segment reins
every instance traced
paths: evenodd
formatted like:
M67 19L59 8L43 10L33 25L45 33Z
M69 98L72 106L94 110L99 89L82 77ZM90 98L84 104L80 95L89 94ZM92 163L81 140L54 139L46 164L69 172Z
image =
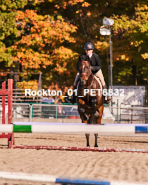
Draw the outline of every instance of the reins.
M88 73L81 73L82 76L88 76L87 81L88 80L90 76L92 73L92 72L88 75L86 74ZM87 87L90 88L93 84L94 76L92 76L92 81L90 85ZM87 61L82 61L82 63L90 63Z
M85 73L81 73L82 76L87 76L87 82L89 78L91 74L92 76L91 84L88 86L87 85L87 89L91 89L91 87L93 84L95 77L94 79L94 75L92 75L92 70L91 72L88 76L88 74L84 72ZM86 94L87 101L89 102L89 94ZM82 61L82 63L90 64L89 63L88 61ZM83 88L85 88L84 86Z

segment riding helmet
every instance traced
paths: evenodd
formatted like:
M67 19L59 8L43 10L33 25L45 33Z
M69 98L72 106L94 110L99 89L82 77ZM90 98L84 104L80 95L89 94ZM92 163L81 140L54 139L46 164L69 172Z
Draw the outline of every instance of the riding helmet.
M94 49L94 45L90 42L87 42L84 46L84 50L93 50Z

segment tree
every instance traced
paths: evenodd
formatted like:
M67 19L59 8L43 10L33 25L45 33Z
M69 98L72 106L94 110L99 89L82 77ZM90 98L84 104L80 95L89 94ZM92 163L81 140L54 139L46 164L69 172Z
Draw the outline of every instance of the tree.
M107 37L101 36L99 31L104 17L109 17L115 20L112 33L113 49L113 59L114 65L113 70L114 78L113 76L114 85L123 84L128 85L132 85L136 84L140 85L148 83L147 70L148 70L147 61L148 56L147 49L147 15L147 6L145 0L132 0L132 2L127 0L111 0L98 2L98 0L44 0L19 0L16 2L12 0L5 0L0 7L2 11L0 15L0 22L6 23L0 25L1 34L0 35L0 60L3 65L2 67L4 71L8 66L15 67L21 64L23 71L32 72L43 72L43 81L44 87L48 87L53 82L63 88L72 85L77 71L76 66L78 58L78 55L84 52L83 47L86 42L89 41L93 42L95 46L95 52L99 54L102 62L102 68L107 84L108 82L108 69L107 52L109 45L109 41Z
M0 4L0 62L4 63L3 64L3 67L7 67L11 65L13 63L13 59L10 50L6 48L8 48L13 45L16 40L20 37L21 33L22 32L18 30L16 26L16 20L15 22L16 13L17 13L15 9L19 9L24 7L26 5L27 1L28 0L19 0L15 2L16 1L6 0L2 0L2 4Z
M20 22L20 25L19 25L24 32L21 39L12 46L11 50L14 62L19 61L22 65L24 69L29 71L34 70L42 71L44 75L44 80L49 80L50 82L57 81L62 85L64 76L69 73L68 68L74 69L70 67L71 60L75 60L77 53L71 50L70 48L66 47L72 43L76 42L74 38L71 35L71 33L76 32L76 26L74 26L68 22L66 22L59 16L56 21L50 16L44 15L38 15L35 10L26 10L25 12L19 11L16 18L17 22ZM25 35L27 30L30 34ZM59 75L61 75L61 79L59 79Z
M115 77L119 80L115 82L119 84L140 85L146 85L148 82L147 74L148 72L148 55L147 50L148 48L147 44L148 38L147 33L148 29L148 25L147 21L148 17L148 9L147 5L141 5L137 4L137 7L135 7L135 11L133 12L132 16L123 15L119 16L115 15L113 17L115 21L114 32L114 62L120 70L120 73L115 73L114 79ZM116 76L120 74L120 78ZM126 75L126 80L124 79L125 77Z

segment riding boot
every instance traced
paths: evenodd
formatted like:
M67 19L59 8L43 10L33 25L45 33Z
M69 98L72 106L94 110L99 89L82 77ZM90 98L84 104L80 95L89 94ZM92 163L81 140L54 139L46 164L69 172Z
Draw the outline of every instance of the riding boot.
M76 96L74 90L77 89L75 85L73 87L73 94L71 98L69 100L68 96L65 100L66 102L74 104L75 102L76 104Z
M104 102L105 104L109 104L111 102L111 98L109 96L106 95L106 96L103 95L104 98ZM106 89L107 90L107 87L106 84L103 86L103 90L105 90ZM107 92L107 91L106 91Z

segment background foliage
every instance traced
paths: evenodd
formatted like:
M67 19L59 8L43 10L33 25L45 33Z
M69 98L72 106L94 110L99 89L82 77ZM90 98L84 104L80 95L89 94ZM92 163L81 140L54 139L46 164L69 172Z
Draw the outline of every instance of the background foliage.
M148 47L147 43L148 39L148 10L147 1L137 0L127 1L129 0L110 0L106 1L90 0L85 1L83 0L1 0L0 9L0 56L1 72L11 71L32 73L33 72L42 72L42 76L43 88L52 87L55 85L63 89L72 85L77 71L76 66L79 54L84 52L83 47L86 41L91 41L95 46L94 52L98 53L101 59L103 74L108 85L109 45L109 38L105 36L101 36L99 31L104 17L108 17L114 20L115 24L112 28L113 56L113 85L148 85ZM39 78L31 76L21 77L21 79L26 81L33 80L32 78ZM1 75L1 80L4 77Z

